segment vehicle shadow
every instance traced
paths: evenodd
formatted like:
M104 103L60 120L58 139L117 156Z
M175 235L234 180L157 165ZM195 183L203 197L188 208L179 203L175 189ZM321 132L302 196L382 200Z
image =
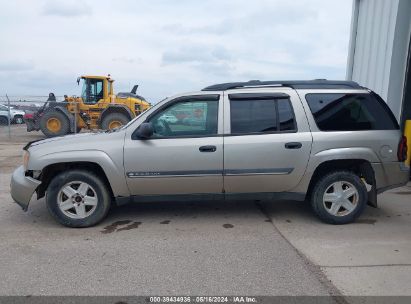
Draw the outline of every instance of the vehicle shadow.
M165 220L176 220L180 221L196 219L212 220L213 219L233 219L246 221L251 217L259 217L262 221L271 222L273 218L278 219L285 219L298 217L308 220L317 220L311 209L309 203L296 201L254 201L250 200L238 201L225 201L180 202L138 203L130 204L118 207L114 205L104 222L104 223L128 220L132 221L155 220L162 218Z
M171 221L183 223L185 222L190 223L194 220L198 221L211 222L216 219L223 220L235 219L237 221L247 221L251 217L259 217L262 221L284 223L311 222L312 224L320 222L311 209L309 202L291 201L226 201L222 201L162 202L138 203L132 203L121 206L117 206L113 205L105 219L101 223L97 225L98 229L117 222L127 223L144 222L149 222L166 223ZM47 210L44 199L31 201L28 213L23 212L16 206L7 208L8 218L3 220L17 222L29 226L46 228L62 226L55 222ZM358 221L361 223L361 219L371 219L386 215L388 210L367 207L363 215Z
M130 217L171 216L176 217L209 216L215 214L237 215L249 212L258 212L257 206L255 201L249 201L227 202L222 200L220 201L205 201L197 202L199 201L185 202L181 201L163 202L137 203L132 203L121 206L113 206L109 212L107 219Z

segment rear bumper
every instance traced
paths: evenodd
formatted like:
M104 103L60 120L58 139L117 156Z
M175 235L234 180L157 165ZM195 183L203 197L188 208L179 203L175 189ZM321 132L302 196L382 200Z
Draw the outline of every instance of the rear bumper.
M388 163L373 163L371 164L374 171L375 176L377 193L381 193L390 189L391 189L403 186L408 183L410 176L410 167L406 165L402 162L390 162Z
M32 196L37 187L41 184L41 182L30 177L25 176L25 174L23 166L19 166L14 172L12 176L10 187L11 187L11 195L14 201L21 206L25 212L28 208L29 203Z

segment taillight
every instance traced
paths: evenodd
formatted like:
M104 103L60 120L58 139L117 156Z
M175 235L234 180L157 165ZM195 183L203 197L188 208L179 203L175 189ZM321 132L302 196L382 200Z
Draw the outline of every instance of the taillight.
M25 119L32 119L33 118L33 114L26 113L23 117Z
M398 159L400 162L404 162L407 158L407 151L408 149L407 144L407 140L406 136L402 136L400 141L399 144L397 154Z

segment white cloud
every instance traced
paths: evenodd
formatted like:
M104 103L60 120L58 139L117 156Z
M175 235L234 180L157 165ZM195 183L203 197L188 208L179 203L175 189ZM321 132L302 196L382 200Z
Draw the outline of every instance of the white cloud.
M166 65L168 64L191 63L213 63L222 62L230 59L231 57L228 51L222 46L214 46L195 44L186 44L188 45L183 45L171 50L167 50L163 53L162 58L162 63Z
M164 97L185 90L196 90L213 83L254 79L268 80L281 79L344 78L347 58L351 9L351 0L303 0L295 1L263 0L248 1L244 0L173 1L159 0L144 1L132 0L113 1L101 0L73 1L32 1L16 0L4 2L0 14L0 34L2 38L0 77L2 84L1 94L47 94L52 91L59 95L80 93L74 81L79 74L111 74L116 80L116 91L129 91L135 83L140 84L139 90L141 95L154 102ZM31 79L25 83L21 82L22 77Z
M90 6L86 2L82 1L64 0L50 0L45 3L43 7L43 11L42 11L44 15L51 15L63 17L74 17L78 16L91 15L92 11Z
M1 62L0 60L0 72L6 72L25 71L30 70L34 68L33 64L26 62L17 61L9 60L11 61L6 60L2 60Z

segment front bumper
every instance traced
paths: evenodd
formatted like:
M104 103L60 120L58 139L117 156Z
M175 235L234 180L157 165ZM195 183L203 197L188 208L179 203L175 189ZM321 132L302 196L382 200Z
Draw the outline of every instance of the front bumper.
M27 176L25 176L25 172L23 166L19 166L13 173L10 186L11 188L11 195L14 201L21 206L25 212L28 208L29 202L34 192L41 183L42 182Z
M372 167L374 171L376 183L377 193L381 193L390 189L391 189L403 186L409 182L410 176L410 167L406 165L402 162L389 162L387 163L372 163Z

